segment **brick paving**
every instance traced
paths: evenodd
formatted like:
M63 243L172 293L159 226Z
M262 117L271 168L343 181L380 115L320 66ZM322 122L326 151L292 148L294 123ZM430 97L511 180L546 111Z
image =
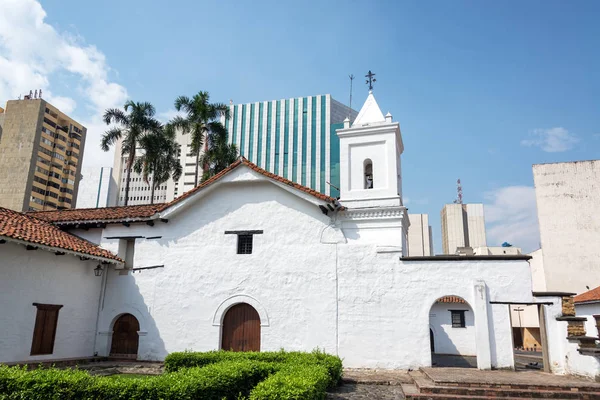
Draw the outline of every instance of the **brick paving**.
M522 371L518 372L510 371L483 371L474 369L452 368L422 368L423 372L433 381L437 384L460 384L507 385L516 385L545 387L567 387L576 388L580 387L593 388L597 388L600 392L600 384L588 379L573 376L561 375L555 375L538 371Z
M369 385L399 385L405 383L411 383L412 379L406 370L387 370L365 369L345 369L343 375L342 381L345 383L364 384Z
M376 385L370 384L362 384L344 383L333 391L327 394L327 399L336 400L370 400L374 399L381 400L389 400L406 399L400 385L384 385L380 384Z

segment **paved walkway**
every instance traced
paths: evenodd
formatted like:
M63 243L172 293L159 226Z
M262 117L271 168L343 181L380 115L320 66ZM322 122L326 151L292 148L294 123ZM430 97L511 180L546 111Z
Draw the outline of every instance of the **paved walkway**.
M433 381L437 384L451 383L458 384L466 384L511 385L541 386L556 387L591 387L600 389L600 384L588 379L566 375L556 375L539 371L518 371L520 372L496 370L498 371L483 371L475 369L453 368L423 368L423 372Z
M405 399L401 386L395 385L377 385L361 384L343 383L342 385L336 388L336 390L327 394L327 399L338 400L369 400L373 399L382 400L388 400Z

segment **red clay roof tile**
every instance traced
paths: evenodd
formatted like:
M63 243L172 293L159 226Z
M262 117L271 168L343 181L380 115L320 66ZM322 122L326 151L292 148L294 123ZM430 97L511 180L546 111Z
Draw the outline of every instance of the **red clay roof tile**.
M435 302L438 303L459 303L463 304L466 303L465 300L458 296L445 296L440 298Z
M574 297L574 302L576 303L593 302L600 301L600 286L585 292Z
M122 260L112 253L86 240L70 234L61 230L51 223L28 215L4 208L0 207L0 237L14 239L33 244L37 244L59 249L67 250L84 255L89 255L122 262Z
M146 205L123 206L115 207L79 209L44 211L29 212L28 215L51 222L58 223L95 222L116 222L134 220L143 220L150 219L165 203Z

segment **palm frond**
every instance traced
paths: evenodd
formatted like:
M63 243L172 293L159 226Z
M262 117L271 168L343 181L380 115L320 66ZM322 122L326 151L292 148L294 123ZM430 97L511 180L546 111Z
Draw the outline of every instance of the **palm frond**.
M108 151L112 145L116 143L123 135L123 131L120 128L114 127L104 133L101 139L101 149L104 151Z

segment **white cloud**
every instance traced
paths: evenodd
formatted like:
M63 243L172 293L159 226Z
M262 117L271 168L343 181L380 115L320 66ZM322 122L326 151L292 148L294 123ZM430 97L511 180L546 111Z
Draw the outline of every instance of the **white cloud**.
M540 240L535 195L535 188L527 186L508 186L486 193L485 214L488 246L499 246L504 242L508 242L515 246L522 248L524 252L530 252L538 248Z
M83 39L67 32L57 32L52 26L45 22L46 12L37 0L0 0L0 79L0 101L14 99L32 89L43 89L44 97L63 112L68 113L88 128L84 158L85 165L112 165L112 156L98 151L100 136L107 128L101 124L101 116L105 109L111 107L121 107L127 98L127 89L109 79L110 68L103 53L93 45L86 44ZM57 73L65 73L75 80L79 92L74 94L73 89L63 89L52 86L52 76ZM82 95L86 107L77 109L76 95Z
M546 152L563 152L571 149L579 142L579 138L574 134L562 127L553 127L555 128L543 129L535 129L530 132L528 136L529 138L521 141L521 145L526 146L535 146L540 148Z
M169 110L157 114L157 119L164 123L168 122L176 116L180 116L185 117L186 115L184 112L178 111L174 109L169 109Z

